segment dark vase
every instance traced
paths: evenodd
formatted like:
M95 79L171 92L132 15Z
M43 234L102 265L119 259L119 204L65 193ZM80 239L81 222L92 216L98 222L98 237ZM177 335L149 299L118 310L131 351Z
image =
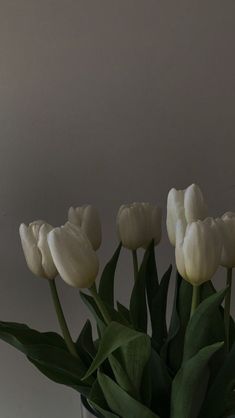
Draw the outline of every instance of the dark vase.
M103 415L102 415L93 409L89 404L86 398L82 395L81 396L81 402L82 418L92 418L96 417L99 418L103 418Z

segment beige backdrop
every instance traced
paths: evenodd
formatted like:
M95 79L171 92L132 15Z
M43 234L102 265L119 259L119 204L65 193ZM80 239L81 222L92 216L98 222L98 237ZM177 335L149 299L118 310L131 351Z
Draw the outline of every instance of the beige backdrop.
M25 322L41 330L58 329L46 282L33 277L26 268L18 237L19 222L42 218L55 225L64 223L68 206L91 203L98 207L102 216L104 241L100 254L102 262L110 256L116 246L115 216L120 203L137 200L158 203L165 209L167 193L170 187L184 187L193 182L200 184L207 198L212 215L218 215L229 209L235 211L235 167L234 162L235 110L235 59L234 50L235 28L235 0L179 0L175 1L163 0L0 0L0 224L1 228L0 241L0 319ZM79 399L75 392L50 382L36 371L19 352L0 342L0 417L4 418L79 417ZM87 313L80 300L78 292L61 283L59 287L66 314L74 337L78 334ZM130 277L131 261L127 253L123 252L117 278L119 299L126 302L132 281ZM174 257L164 232L164 237L158 251L159 268L162 273ZM223 270L216 279L223 285Z

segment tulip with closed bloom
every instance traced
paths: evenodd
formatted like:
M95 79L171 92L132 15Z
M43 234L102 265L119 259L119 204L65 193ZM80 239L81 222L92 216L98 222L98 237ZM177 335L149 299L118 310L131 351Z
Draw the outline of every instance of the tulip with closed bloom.
M99 264L98 257L86 235L81 229L68 221L64 226L53 229L48 236L48 242L54 263L62 279L69 285L80 288L90 288L94 282L98 274Z
M221 265L227 268L231 268L235 267L235 213L231 212L226 212L222 217L217 219L219 223L220 228L221 232L222 242Z
M25 224L21 224L19 230L22 246L27 264L29 268L36 276L45 278L50 279L54 279L57 274L57 270L52 259L50 251L47 240L47 236L49 232L54 228L44 221L39 220L31 223L27 226Z
M146 248L153 239L156 246L160 242L161 236L161 212L160 208L153 206L148 203L133 203L128 205L122 205L118 211L117 220L117 230L119 238L123 245L125 247L131 250L136 250L141 247Z
M122 205L118 211L117 220L117 230L118 236L123 246L131 250L132 250L134 273L135 280L137 279L138 271L138 266L137 249L141 247L146 248L153 239L156 246L160 241L161 237L161 209L144 202L145 203L134 203L127 205Z
M81 229L87 236L92 245L93 249L96 250L100 247L102 238L101 224L99 214L97 210L93 206L89 205L85 205L81 207L70 207L68 214L68 220L72 223L81 228Z
M48 279L59 323L68 349L72 355L77 356L77 352L68 329L59 299L54 279L58 273L54 263L52 257L48 243L48 235L53 229L53 227L44 221L39 220L31 223L27 227L25 224L21 224L19 229L22 246L28 267L36 276L42 277Z
M232 280L232 270L235 266L235 212L226 212L222 217L217 219L219 224L221 233L222 241L222 248L221 259L220 264L227 269L227 279L226 283L228 288L228 290L225 297L224 312L225 334L226 336L226 348L229 352L230 342L230 314L231 302Z
M198 292L197 288L203 283L210 280L216 271L220 263L222 244L218 223L213 218L207 218L202 221L195 221L187 225L185 230L185 225L180 219L176 225L176 243L175 252L177 269L183 278L194 286L194 292L192 308L193 313L198 303Z
M196 184L193 184L184 190L177 190L173 188L169 191L167 201L167 221L166 221L168 236L171 244L175 246L176 242L176 224L179 219L185 228L188 223L198 220L203 220L207 215L207 209L202 193L200 189Z

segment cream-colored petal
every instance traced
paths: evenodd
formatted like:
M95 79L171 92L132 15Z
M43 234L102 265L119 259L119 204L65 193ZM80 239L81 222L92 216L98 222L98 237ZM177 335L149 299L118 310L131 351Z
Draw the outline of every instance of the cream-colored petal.
M48 279L53 279L57 276L57 272L56 268L52 259L51 253L49 248L47 238L48 234L53 228L52 226L46 223L40 227L39 232L38 247L41 253L42 259L42 267L44 271L45 275Z
M219 254L219 250L222 251L217 240L217 231L211 226L209 222L197 221L189 224L186 233L183 246L186 272L188 279L193 285L198 285L211 279L218 267L220 258Z
M74 208L75 207L70 207L68 213L68 218L69 222L70 222L76 225L81 227L82 219L82 209L80 207Z
M204 199L203 195L200 189L196 184L192 184L192 185L188 187L185 191L184 198L184 202L185 216L188 223L198 220L203 220L207 215L207 208Z
M41 262L42 260L41 254L37 246L37 241L31 228L27 227L25 224L21 224L19 230L21 241L22 246L25 257L28 267L33 273L34 274L39 277L44 277L44 273Z
M98 211L92 206L88 205L84 207L83 212L81 227L82 229L86 234L91 243L94 250L98 250L101 244L102 238L101 222L100 219Z
M218 220L219 222L222 240L221 264L223 266L227 268L231 268L235 267L235 214L231 212L228 212L223 215L221 219Z
M146 212L144 208L142 203L134 203L125 207L118 211L117 222L118 234L119 238L122 242L123 246L132 250L136 250L136 249L141 247L145 244L147 239L146 220Z
M63 280L70 285L79 288L89 288L95 280L98 273L99 265L98 258L90 243L86 237L78 229L77 236L74 229L69 231L70 226L68 224L66 227L56 228L48 234L48 241L53 260L56 267Z
M176 224L179 219L183 220L185 219L184 208L184 190L177 190L173 188L169 191L167 201L167 217L166 221L167 231L170 242L174 247L176 243Z

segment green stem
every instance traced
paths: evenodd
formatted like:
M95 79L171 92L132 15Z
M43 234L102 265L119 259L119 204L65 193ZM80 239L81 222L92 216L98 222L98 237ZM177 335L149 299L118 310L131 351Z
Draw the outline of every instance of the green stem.
M137 250L132 250L133 263L134 271L134 278L136 282L138 275L138 263Z
M224 314L225 334L225 345L227 352L229 351L230 343L230 313L231 299L232 279L232 268L227 268L227 280L226 285L227 283L228 290L225 297Z
M192 301L191 305L191 309L190 318L192 317L196 309L200 302L200 286L197 286L193 285Z
M101 313L105 322L107 325L111 322L111 318L102 300L98 294L95 283L93 283L93 284L89 289L89 290L95 301L97 306Z
M65 318L63 312L61 305L56 287L55 280L48 280L49 282L51 292L54 305L57 316L62 333L66 344L69 351L73 356L78 357L76 349L71 337Z

